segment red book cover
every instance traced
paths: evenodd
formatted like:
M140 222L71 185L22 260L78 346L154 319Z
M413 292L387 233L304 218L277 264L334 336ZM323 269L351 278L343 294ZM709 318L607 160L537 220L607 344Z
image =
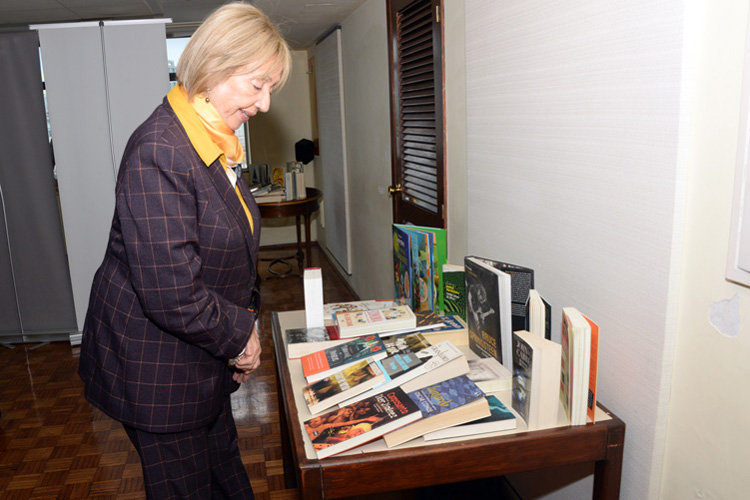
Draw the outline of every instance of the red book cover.
M589 384L587 398L587 416L591 422L595 422L596 395L597 389L598 350L598 338L599 334L598 325L584 315L591 328L590 345L591 349L590 354Z

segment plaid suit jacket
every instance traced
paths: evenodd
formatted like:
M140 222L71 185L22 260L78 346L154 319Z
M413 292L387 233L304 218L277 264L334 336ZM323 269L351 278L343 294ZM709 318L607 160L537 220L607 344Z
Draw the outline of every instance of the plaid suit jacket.
M238 388L226 361L237 356L248 342L260 303L256 280L256 264L260 233L259 210L245 182L237 181L253 217L255 232L251 231L247 216L219 160L206 167L192 146L185 131L166 99L134 133L128 142L118 174L116 190L116 207L104 260L95 275L83 332L79 368L88 401L118 421L151 432L177 432L203 426L213 421L229 394Z

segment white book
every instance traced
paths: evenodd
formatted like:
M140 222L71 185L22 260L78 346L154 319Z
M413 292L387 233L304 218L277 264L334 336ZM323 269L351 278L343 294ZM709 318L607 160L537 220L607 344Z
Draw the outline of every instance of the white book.
M307 328L324 327L323 286L322 273L320 268L306 268L303 273L306 326Z

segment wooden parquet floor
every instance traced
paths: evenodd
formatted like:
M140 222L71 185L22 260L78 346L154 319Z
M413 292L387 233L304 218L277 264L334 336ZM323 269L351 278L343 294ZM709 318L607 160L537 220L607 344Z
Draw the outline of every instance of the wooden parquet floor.
M0 496L1 500L32 499L145 499L140 462L121 425L89 405L83 397L83 386L77 375L78 349L65 341L38 346L32 344L16 345L14 349L0 348ZM297 489L285 489L274 359L270 333L261 336L263 353L261 368L233 395L232 402L244 462L258 500L298 500ZM264 280L262 285L263 309L261 320L262 331L271 332L271 312L304 308L302 281L297 277ZM325 301L356 300L320 249L315 245L310 265L323 268ZM262 250L261 257L283 256L290 253L289 248ZM261 262L262 277L268 277L267 262Z

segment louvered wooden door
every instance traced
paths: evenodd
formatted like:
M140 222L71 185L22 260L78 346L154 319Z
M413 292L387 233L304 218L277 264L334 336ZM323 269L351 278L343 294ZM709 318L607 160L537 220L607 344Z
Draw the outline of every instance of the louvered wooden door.
M444 105L441 12L443 3L438 0L388 0L389 54L391 77L392 159L392 185L390 190L393 200L394 222L415 224L436 227L445 227L444 120Z

